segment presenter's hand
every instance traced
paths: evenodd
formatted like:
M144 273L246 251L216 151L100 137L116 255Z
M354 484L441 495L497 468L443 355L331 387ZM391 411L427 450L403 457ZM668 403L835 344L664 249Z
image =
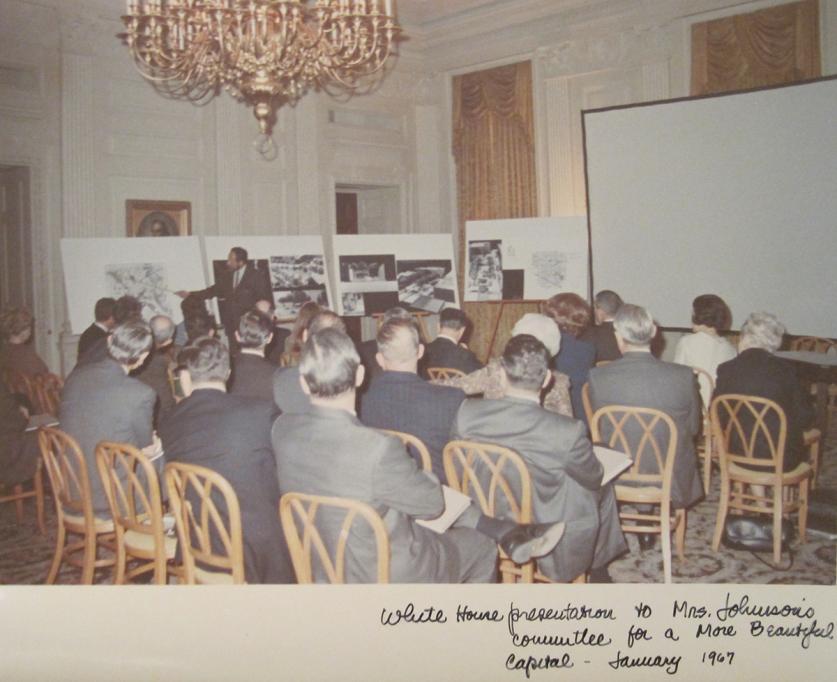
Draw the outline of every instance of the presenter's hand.
M176 295L184 299L190 295L190 292L185 290L180 290L175 292Z

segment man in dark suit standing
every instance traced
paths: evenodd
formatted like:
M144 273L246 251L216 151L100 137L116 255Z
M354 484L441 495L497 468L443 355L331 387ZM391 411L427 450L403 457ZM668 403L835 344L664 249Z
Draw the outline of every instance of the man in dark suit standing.
M280 479L280 491L352 498L372 505L384 520L390 544L390 582L427 583L489 582L496 576L497 542L516 561L523 562L551 551L563 535L564 524L538 524L522 525L481 515L471 504L450 529L440 535L415 523L415 519L433 519L445 509L442 489L434 475L420 470L398 439L363 426L355 415L355 390L363 381L363 369L353 342L345 333L331 327L310 335L302 350L300 369L303 388L311 397L311 407L304 413L281 415L273 425L272 438ZM375 544L368 530L352 537L352 551L346 554L348 582L374 582L376 561ZM341 531L341 520L326 517L321 529L326 543L334 542Z
M361 398L360 419L367 426L406 432L419 438L429 449L434 473L441 481L445 481L442 452L449 439L456 412L465 398L464 392L457 388L434 385L420 378L417 373L418 362L424 351L416 324L412 319L393 318L382 325L377 335L378 352L377 361L385 370L373 378L367 391Z
M82 333L79 339L77 355L77 360L93 345L99 340L106 338L115 324L114 317L114 312L115 299L108 297L98 299L95 305L94 312L94 317L95 321Z
M159 441L154 437L152 423L156 394L153 389L127 374L143 364L151 349L153 341L151 329L144 322L133 320L117 326L107 339L107 356L104 360L77 365L68 377L63 388L58 416L62 429L77 441L86 460L95 516L110 518L110 510L96 463L95 447L102 440L126 443L141 449L149 456L159 452Z
M229 392L234 395L254 397L271 402L273 398L273 383L274 375L278 368L265 358L265 349L272 339L273 333L273 323L270 317L255 308L242 316L235 337L241 349L233 359L232 374L229 385Z
M591 582L611 582L606 566L628 548L620 526L615 498L611 485L601 486L603 467L595 455L583 422L542 409L539 403L540 390L550 381L550 356L544 345L531 335L518 335L508 342L501 360L502 369L506 382L505 396L500 400L475 399L464 401L456 417L453 435L457 438L501 445L513 449L524 460L532 482L532 512L536 522L564 521L567 527L559 550L538 559L538 569L553 581L566 582L591 569ZM512 512L507 509L497 511L498 517Z
M593 410L609 405L620 405L658 409L671 416L677 428L677 441L671 491L673 508L689 508L703 496L701 480L697 470L694 441L701 420L700 401L696 378L690 368L656 359L650 352L650 344L656 333L656 326L647 310L639 306L624 303L614 318L614 327L619 348L623 355L622 359L590 370L590 395Z
M226 381L230 373L229 352L221 341L213 338L202 338L181 352L180 360L184 367L181 377L187 397L177 405L160 428L160 435L167 460L204 466L223 476L235 490L241 510L246 580L252 583L293 583L290 563L278 514L279 489L269 431L276 414L275 409L268 400L227 394Z
M258 300L272 298L271 293L268 289L269 280L252 265L248 264L248 252L241 247L233 247L230 251L224 272L213 285L203 290L192 292L196 296L202 299L218 297L221 310L221 321L226 331L231 351L235 352L237 346L234 335L242 315L255 306ZM191 292L179 291L178 295L184 298Z
M602 290L596 294L594 301L594 315L596 324L587 328L581 335L580 340L593 344L596 348L595 362L606 361L613 361L623 357L616 340L613 321L616 314L623 303L621 298L616 292L609 290Z
M457 369L467 374L480 369L484 366L476 357L474 353L460 344L469 324L469 320L463 311L455 308L444 308L440 314L440 329L436 339L427 345L424 361L425 367L440 367Z

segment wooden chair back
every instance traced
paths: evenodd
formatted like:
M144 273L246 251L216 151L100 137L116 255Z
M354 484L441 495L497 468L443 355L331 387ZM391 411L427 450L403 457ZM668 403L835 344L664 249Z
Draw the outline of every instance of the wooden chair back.
M383 520L371 506L363 502L351 499L290 492L281 497L279 511L281 521L297 580L301 584L316 583L318 575L324 574L330 584L344 584L346 580L346 556L351 536L367 525L373 534L376 548L376 583L389 583L390 559L389 539ZM336 537L331 537L329 532L339 528Z
M710 418L717 444L722 468L732 463L763 471L775 471L779 476L782 472L787 434L787 420L783 409L773 400L740 394L727 394L716 397L711 403Z
M398 437L411 455L418 458L423 469L428 472L432 471L432 463L429 451L426 445L417 436L403 432L386 429L380 429L381 432Z
M94 521L89 475L85 458L76 440L58 428L42 427L39 431L39 442L42 455L45 464L56 506L56 514L60 522L66 514L83 517L86 525L93 529Z
M299 364L300 354L299 352L285 351L280 354L279 363L279 367L291 367L295 366Z
M593 411L590 396L590 388L589 381L584 383L582 390L582 404L588 425L592 421Z
M166 584L167 557L163 521L162 503L158 476L153 464L136 448L128 444L103 441L96 446L97 466L104 486L116 532L116 542L122 545L120 552L125 552L126 534L133 533L148 538L153 548L152 552L127 552L142 558L154 557L149 563L132 572L133 576L153 569L155 584ZM115 583L120 584L124 581L125 559L120 556Z
M33 390L35 397L34 403L39 413L57 416L59 408L61 392L63 388L63 380L57 375L50 373L40 374L35 376L32 382Z
M692 370L696 377L700 388L703 442L698 447L698 453L703 459L703 482L704 490L708 492L711 477L712 461L718 458L712 443L712 431L709 416L709 406L714 391L715 383L711 374L702 368L692 367ZM709 400L704 400L707 395Z
M223 476L205 467L169 461L166 466L164 476L175 521L183 564L183 576L185 584L221 582L240 584L245 582L242 529L240 507L235 491ZM223 572L224 576L215 575L216 571ZM210 568L205 571L198 563Z
M444 380L454 378L462 377L466 376L466 373L456 368L442 367L428 367L426 370L429 380Z
M828 338L808 336L794 338L790 343L790 350L797 351L809 351L821 353L825 353L833 348L837 348L837 341Z

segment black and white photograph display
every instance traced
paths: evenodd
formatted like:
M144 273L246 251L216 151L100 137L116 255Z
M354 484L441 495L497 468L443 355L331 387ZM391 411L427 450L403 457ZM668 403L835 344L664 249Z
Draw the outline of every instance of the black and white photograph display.
M278 237L262 236L206 237L206 250L214 270L218 262L225 263L231 247L240 246L248 251L248 256L264 275L265 298L274 301L276 318L289 320L295 318L302 306L310 300L328 308L332 304L321 237L297 236Z
M466 221L467 255L468 259L465 301L544 300L558 293L571 292L586 297L588 288L588 242L586 218L578 216L565 217L533 218L475 221Z
M377 234L373 235L338 235L333 238L334 260L336 274L335 281L338 287L342 309L338 312L345 315L373 315L382 313L393 306L400 305L410 310L437 313L447 306L458 306L458 295L451 234L401 234L397 235Z
M163 263L131 263L129 264L110 264L105 267L105 274L109 295L116 299L126 295L133 296L142 304L142 318L147 320L156 315L165 315L172 318L172 310L169 302L166 267Z
M452 305L455 301L455 294L456 282L451 260L443 259L429 259L425 260L397 260L398 295L400 304L409 310L421 310L433 313L438 313L447 305Z
M142 316L147 320L155 314L165 314L178 323L182 321L181 300L174 292L181 290L199 290L207 287L198 236L160 238L153 237L119 238L61 239L61 251L70 326L74 334L80 334L90 325L96 301L102 297L136 296L143 305Z

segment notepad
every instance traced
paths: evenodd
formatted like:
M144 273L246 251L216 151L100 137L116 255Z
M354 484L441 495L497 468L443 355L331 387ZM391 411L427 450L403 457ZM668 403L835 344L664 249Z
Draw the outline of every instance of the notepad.
M632 461L625 453L598 445L594 445L594 452L597 457L603 466L604 472L601 484L603 486L615 478L632 465Z
M471 499L467 496L445 485L442 486L444 496L445 508L442 514L438 518L427 520L416 520L416 523L435 532L440 534L445 532L462 514L471 503Z
M48 414L38 414L30 416L25 432L34 431L42 427L50 427L59 425L58 419L52 415Z

